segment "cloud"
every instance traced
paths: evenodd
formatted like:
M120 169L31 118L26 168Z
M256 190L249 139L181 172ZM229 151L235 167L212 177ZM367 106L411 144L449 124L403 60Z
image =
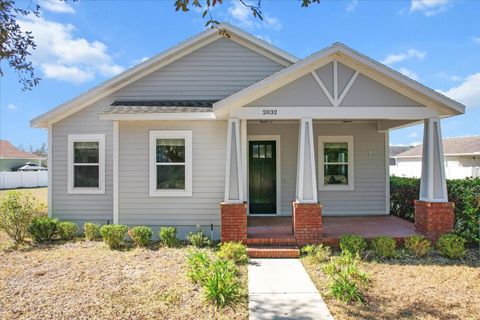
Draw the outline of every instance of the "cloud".
M386 65L391 65L395 63L403 61L407 59L415 58L419 60L423 59L426 55L426 52L417 50L417 49L412 48L404 52L403 52L395 54L391 54L386 57L381 63L385 64Z
M450 5L450 0L411 0L410 13L416 12L417 11L422 13L426 16L429 17L445 11L447 10Z
M480 44L480 37L472 37L472 41L477 44Z
M348 12L352 12L354 11L358 4L358 0L351 0L351 1L347 3L346 9Z
M36 50L32 52L32 61L39 66L45 77L58 80L66 81L78 84L93 80L97 75L106 76L113 76L125 70L122 66L115 64L112 58L108 53L108 48L104 43L97 41L89 41L83 38L75 37L75 27L71 24L64 24L44 19L43 17L28 16L17 21L24 31L32 31L37 46Z
M419 79L419 77L416 73L406 68L402 67L398 69L399 72L408 77L416 81L420 80Z
M419 137L419 133L417 132L410 132L412 133L408 134L408 137L411 138L415 138Z
M133 64L136 65L145 61L149 59L150 58L145 56L143 57L142 57L138 59L133 60Z
M8 103L7 108L11 110L15 110L18 109L18 106L14 104L9 104Z
M233 19L243 27L249 29L258 29L262 28L272 29L277 31L281 29L282 25L278 18L265 14L262 15L263 21L253 16L251 9L242 4L240 1L232 1L231 5L228 9L228 12Z
M262 40L271 44L273 43L272 39L269 37L265 35L261 35L258 34L254 35L254 36Z
M39 0L38 3L42 9L52 12L57 13L75 13L75 10L68 4L64 1L58 0Z
M468 107L480 107L480 71L467 77L461 84L446 91L438 90L441 93L451 98L464 104Z

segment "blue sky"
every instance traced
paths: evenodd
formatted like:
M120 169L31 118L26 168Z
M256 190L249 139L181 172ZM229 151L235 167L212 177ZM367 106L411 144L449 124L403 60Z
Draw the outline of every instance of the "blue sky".
M421 0L417 1L323 1L306 9L300 7L299 1L262 1L264 22L253 18L249 12L235 1L225 1L212 11L215 19L229 22L301 58L336 42L342 42L363 53L467 105L467 114L442 121L444 137L480 135L480 1ZM10 140L14 145L37 146L48 140L45 130L29 128L29 120L141 61L158 53L203 30L205 22L197 10L188 13L174 12L174 0L154 1L83 1L67 4L55 1L38 1L43 8L41 18L24 18L21 27L33 31L39 45L32 57L38 74L43 80L32 92L21 92L15 74L3 63L5 74L0 81L0 138ZM418 144L422 137L422 126L417 126L390 132L391 144Z

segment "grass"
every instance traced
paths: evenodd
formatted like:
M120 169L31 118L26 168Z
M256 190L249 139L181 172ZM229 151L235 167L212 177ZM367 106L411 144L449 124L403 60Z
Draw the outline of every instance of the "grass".
M143 249L131 248L120 251L109 250L102 242L77 240L73 242L59 243L37 246L30 245L18 250L4 249L0 251L0 319L154 319L248 319L247 278L246 266L240 266L240 278L242 285L242 300L232 307L218 308L204 303L203 292L186 278L186 257L187 248L166 248L156 245ZM0 233L0 245L7 238Z
M325 300L334 318L338 320L345 319L453 319L476 319L480 312L480 255L477 250L471 250L464 261L453 261L433 254L422 259L401 258L388 261L362 261L359 266L367 272L371 281L366 292L367 305L351 304L346 305L330 296L327 289L328 280L321 270L321 264L315 263L310 259L303 258L302 261L307 271Z
M48 188L46 187L42 187L40 188L28 188L12 189L0 190L0 200L8 191L15 190L21 192L28 192L30 193L38 199L40 205L41 204L43 208L42 212L43 211L47 212L48 206Z

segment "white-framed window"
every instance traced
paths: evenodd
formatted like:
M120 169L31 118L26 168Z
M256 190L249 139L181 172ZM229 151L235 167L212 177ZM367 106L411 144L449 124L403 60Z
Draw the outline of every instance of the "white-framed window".
M76 134L74 135L68 135L68 193L73 194L105 194L105 134Z
M353 136L319 136L318 139L319 165L319 190L354 190L354 169Z
M150 196L173 197L185 197L192 196L192 132L188 130L151 130L150 135Z

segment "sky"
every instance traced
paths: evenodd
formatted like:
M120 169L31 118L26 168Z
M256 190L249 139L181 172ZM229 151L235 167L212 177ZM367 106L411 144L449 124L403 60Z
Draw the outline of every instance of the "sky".
M223 4L214 8L211 13L216 20L228 22L298 57L303 58L335 42L341 42L466 105L466 114L442 120L443 137L480 135L480 1L425 0L397 1L332 1L324 0L307 8L300 8L300 0L262 0L263 21L254 18L249 11L237 1L224 0ZM185 13L174 11L174 0L152 1L90 1L68 2L37 0L42 8L40 18L26 17L19 22L22 28L33 32L37 46L31 57L37 73L42 79L39 85L29 92L22 91L15 73L2 61L3 76L0 80L0 138L8 140L17 146L36 147L47 142L46 130L29 128L29 120L146 59L155 55L204 30L205 21L198 9ZM422 125L391 131L390 143L394 145L420 144L422 139ZM29 1L16 1L21 6L27 6Z

